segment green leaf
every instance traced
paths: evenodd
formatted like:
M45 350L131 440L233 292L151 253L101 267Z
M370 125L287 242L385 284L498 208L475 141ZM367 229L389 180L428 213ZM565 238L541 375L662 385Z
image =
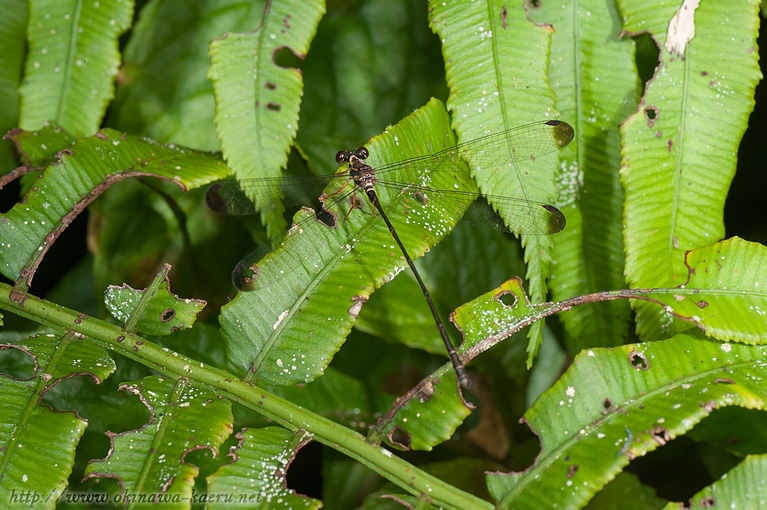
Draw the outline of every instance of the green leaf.
M229 452L232 461L224 465L215 473L207 477L208 485L208 494L231 494L233 498L245 495L247 499L239 504L232 505L230 501L212 502L207 506L212 509L221 508L253 508L253 503L260 503L259 508L279 508L294 509L298 508L317 509L324 507L321 501L296 494L293 490L287 488L286 481L287 468L298 450L312 438L304 431L294 432L278 427L268 427L260 429L244 429L235 436L240 442Z
M6 138L14 143L20 156L29 170L33 170L37 167L44 167L54 163L59 151L70 148L74 145L76 138L71 135L58 125L50 123L38 131L28 131L17 129L7 134Z
M209 66L208 49L210 41L230 31L254 30L258 25L267 2L242 2L238 0L220 0L196 3L192 9L187 0L146 1L129 37L124 50L124 63L109 120L112 127L134 134L147 136L163 143L175 143L200 150L220 150L213 122L215 110L212 85L206 75Z
M0 0L0 10L3 14L0 18L0 48L4 48L0 55L0 102L3 106L0 110L0 133L5 133L18 125L19 105L20 100L18 92L18 88L21 78L25 48L25 40L24 33L27 14L27 2L16 0ZM11 144L3 141L0 145L0 173L13 168L16 164L15 158L11 151Z
M682 49L678 44L670 51L671 43L684 41L683 32L670 40L667 35L675 7L646 9L646 2L619 1L629 29L640 27L662 45L659 65L643 97L641 107L621 126L622 144L622 181L626 196L623 221L627 280L632 288L671 287L680 284L686 272L683 255L687 250L710 244L724 236L723 207L736 165L736 153L754 103L754 89L761 76L755 51L760 1L753 0L730 4L702 2L698 8L684 9L684 15L694 17L686 27L694 30L694 37ZM675 332L669 314L647 303L634 303L638 332L643 339L661 338Z
M383 440L396 447L405 450L421 450L430 451L432 447L449 439L458 427L474 408L472 404L467 403L457 389L458 385L452 366L448 363L443 369L444 373L437 377L433 376L422 382L410 391L397 399L389 412L382 416L368 434L368 440L375 444Z
M639 97L639 82L634 61L635 45L630 37L620 37L620 15L612 2L599 2L589 5L585 13L579 4L544 1L530 13L535 21L553 25L549 79L557 96L557 106L562 119L573 125L576 135L574 141L562 151L562 161L557 179L559 195L555 203L567 217L567 228L554 238L554 261L550 286L555 300L601 291L624 288L622 234L623 194L619 179L620 160L619 125L636 107ZM568 334L566 339L570 352L575 353L586 347L621 344L628 335L630 306L626 301L612 301L602 304L576 308L561 317Z
M297 144L316 174L326 174L337 170L334 156L339 150L357 147L371 136L384 130L393 120L405 117L434 97L445 101L447 94L439 41L428 29L428 13L422 2L407 0L367 0L363 2L331 3L319 26L311 48L300 69L304 80L304 94L296 139Z
M664 2L644 2L640 0L618 0L617 4L622 15L623 27L629 34L638 34L644 32L650 33L659 46L665 45L669 23L681 6ZM686 9L692 11L688 2Z
M75 450L87 426L87 421L71 411L56 410L40 402L46 392L69 377L88 374L98 383L117 368L112 360L102 349L76 339L73 333L62 336L47 335L27 339L17 344L0 344L0 351L15 349L28 356L34 364L29 375L0 373L0 380L3 390L0 394L0 453L0 501L11 502L13 493L19 493L21 488L32 488L30 497L46 495L47 501L34 501L46 508L52 508L66 486L75 459Z
M151 366L157 370L180 378L179 386L170 389L182 391L190 379L216 389L216 393L206 393L202 405L218 407L223 402L237 401L251 410L294 430L303 429L312 434L315 440L363 463L380 475L395 483L404 490L417 495L426 494L439 504L461 508L490 508L489 503L448 484L394 455L388 450L369 443L360 435L332 421L256 387L232 374L160 347L145 339L125 332L117 326L91 318L84 319L76 312L38 298L33 299L6 284L0 283L0 305L18 315L29 317L56 328L71 327L77 335L87 336L134 360ZM166 420L159 424L158 434L172 435L172 448L177 448L177 441L183 439L193 442L211 440L206 437L190 436L187 432L195 427L212 434L221 428L218 410L197 412L197 403L180 405L175 398L155 415ZM152 456L141 463L129 454L130 466L124 467L133 478L142 477L141 469L147 469L145 480L149 483L168 486L161 473L152 470L156 457ZM176 407L183 409L193 406L194 420L192 425L185 421L173 427L174 423L168 421ZM162 399L168 385L158 390L159 384L152 383L147 396ZM154 421L135 432L128 432L132 437L154 427ZM146 443L145 437L137 438L143 448ZM183 474L195 475L193 470L186 470ZM145 488L145 494L156 494ZM185 491L187 486L178 488ZM124 442L120 439L120 449ZM210 417L212 424L205 419ZM171 496L181 493L173 492Z
M541 442L541 451L533 466L521 473L497 474L488 476L488 485L500 508L548 508L557 503L562 508L579 508L633 459L654 450L686 432L716 408L733 405L764 410L767 393L760 381L766 376L763 348L709 341L685 335L678 335L664 341L585 351L578 355L567 373L548 391L542 395L524 417Z
M453 125L461 142L528 123L556 117L554 94L548 84L547 73L551 27L537 25L530 20L525 5L507 5L500 1L490 0L469 3L451 3L434 0L430 4L432 30L442 38L448 85L451 93L447 105L453 116ZM501 195L552 203L556 195L554 183L557 156L531 159L523 155L509 169L505 161L502 167L472 169L473 175L483 193L490 195ZM531 295L535 301L544 301L546 294L545 280L548 275L552 241L544 236L523 236ZM541 323L530 330L528 366L533 363L540 341ZM509 227L515 227L515 220L508 210L499 209Z
M588 502L583 510L659 510L663 508L666 501L656 496L651 488L641 483L639 479L635 474L627 472L621 472Z
M171 505L172 497L179 497L188 504L188 498L192 495L193 481L199 470L196 466L184 462L184 455L198 449L209 449L215 457L222 443L232 431L231 401L220 398L213 391L197 388L184 379L175 380L154 376L135 382L123 384L120 388L135 393L152 413L148 423L139 429L109 435L112 443L108 456L104 459L90 462L85 472L85 479L104 477L116 478L121 487L121 497L162 497L166 508L187 508L184 504ZM188 434L191 429L197 430L194 435Z
M91 135L98 129L107 106L113 95L113 80L119 68L118 38L130 26L133 10L133 0L100 0L96 2L84 2L80 0L33 0L29 2L28 49L24 83L19 91L21 96L21 126L28 130L40 129L50 119L78 137Z
M376 488L385 483L377 474L362 464L332 452L328 456L323 453L322 466L322 487L323 501L327 508L356 508L360 510L365 509L359 503L362 498Z
M401 448L428 450L450 438L458 427L474 408L472 404L467 403L459 392L456 378L450 363L445 364L407 393L398 398L388 413L382 417L371 431L368 439L385 440ZM465 364L522 328L551 314L555 307L552 303L536 305L529 302L519 277L506 282L497 288L458 308L450 317L465 339L458 350ZM509 296L514 303L510 305L504 302Z
M734 238L688 252L685 262L689 272L687 282L678 287L605 292L556 303L531 305L518 279L509 281L500 287L457 309L451 319L463 333L465 342L462 346L465 358L469 360L532 321L537 320L559 310L568 310L578 305L592 306L595 302L623 298L635 298L651 302L678 317L694 323L709 336L721 340L742 342L757 345L765 344L767 293L761 289L767 285L767 246ZM504 294L513 294L514 303L508 307L498 300Z
M608 300L616 296L651 299L679 316L695 322L709 335L721 340L731 340L761 345L767 328L762 310L767 310L764 293L755 290L765 285L765 266L767 262L767 248L755 243L748 243L738 238L688 253L691 280L680 288L647 290L636 293L616 291L597 296ZM462 358L467 362L527 325L564 308L569 309L579 302L531 305L518 279L514 279L457 309L451 319L462 333L465 341L461 344ZM382 437L390 435L394 429L407 436L414 449L426 449L447 439L469 412L457 401L452 404L446 403L456 396L451 388L455 381L450 378L449 364L445 364L427 380L399 399L393 408L375 427L375 434ZM448 381L447 402L430 396L434 394L441 396L445 387L438 384L446 377ZM430 430L430 421L439 423L439 435ZM511 303L504 302L504 295L511 298ZM593 306L594 302L587 302L586 306ZM423 394L431 397L424 401Z
M694 495L686 504L690 508L762 508L765 504L765 493L767 482L767 455L752 455L747 457L736 467L727 473L718 481ZM679 507L680 503L669 503L663 510L672 510Z
M767 247L761 244L748 242L736 237L732 239L690 251L686 254L684 263L688 270L688 281L679 287L665 291L654 289L647 292L650 297L665 305L665 310L680 318L691 321L697 325L709 336L721 340L760 345L767 343Z
M147 289L137 290L125 284L121 287L110 286L105 293L105 304L112 315L119 320L125 322L125 330L132 332L136 330L151 335L167 335L183 329L190 329L207 303L198 299L182 299L170 292L170 283L168 276L170 265L165 264Z
M496 288L459 307L451 316L451 320L461 332L464 338L461 350L466 361L470 360L522 328L551 314L555 307L552 303L532 304L523 288L521 279L517 277L505 282Z
M658 58L652 37L665 42L668 23L684 2L660 4L664 0L645 2L618 15L597 4L552 3L548 0L529 2L522 18L523 3L515 4L477 0L461 3L461 7L436 5L430 13L420 0L367 0L363 2L330 2L304 63L287 48L276 50L274 60L282 69L301 66L304 87L296 150L291 150L286 171L291 176L333 172L335 151L359 146L385 126L426 103L428 96L447 97L444 62L437 52L443 39L449 66L454 72L466 63L468 70L451 74L451 121L412 124L407 132L415 139L437 137L441 148L449 124L480 121L489 111L500 124L509 118L511 127L531 119L515 119L510 100L550 102L551 92L520 80L551 63L546 75L559 94L558 107L565 114L560 118L574 124L576 136L571 155L545 181L560 193L540 199L562 208L568 220L567 230L550 238L556 249L550 254L555 303L535 304L548 299L527 298L519 281L488 293L502 281L527 274L521 263L520 241L505 234L480 232L477 228L433 246L440 235L421 228L410 231L408 245L436 252L416 260L441 316L480 295L454 316L467 336L461 355L466 359L474 384L471 393L459 389L421 296L408 271L371 296L372 289L404 267L394 242L367 205L346 217L345 204L330 200L339 228L333 229L317 223L307 211L299 213L298 220L309 218L288 236L295 239L316 229L323 234L316 245L294 239L269 259L285 265L264 261L261 276L271 278L267 285L254 284L261 298L236 298L238 313L228 317L245 324L264 313L265 335L255 328L244 332L253 337L240 344L244 364L230 365L219 324L218 307L234 298L229 275L236 262L265 236L257 219L214 216L203 206L203 186L185 193L169 180L131 179L110 188L80 216L47 255L34 279L37 296L24 291L24 278L15 287L0 282L0 307L5 323L0 339L25 338L18 330L39 324L99 346L118 354L119 371L129 376L110 380L138 380L151 370L178 381L178 389L187 384L206 388L213 407L226 401L237 402L236 428L281 425L298 442L305 433L323 446L321 465L303 448L290 467L288 487L304 493L305 487L292 477L307 477L301 468L309 464L314 482L321 468L323 503L328 508L402 508L403 503L418 508L493 508L482 471L501 472L529 470L530 476L510 490L522 491L531 508L579 506L593 493L592 506L600 508L657 508L659 501L650 497L653 491L666 495L687 483L685 492L673 498L683 500L732 469L725 483L735 476L737 461L747 455L764 453L766 412L734 406L715 410L682 438L628 465L628 453L644 454L643 438L649 441L656 424L670 429L690 418L690 426L709 409L708 395L716 402L728 397L717 390L724 386L737 402L745 394L737 377L724 372L756 358L755 365L764 361L762 354L743 356L744 350L760 351L748 343L732 341L724 358L719 343L695 340L655 346L657 357L650 360L650 372L663 361L667 381L684 380L676 387L625 376L616 366L638 371L627 362L629 351L597 351L600 359L578 358L561 385L546 393L581 346L611 346L626 341L626 308L617 304L629 299L644 299L651 306L691 318L697 316L715 336L742 335L745 342L761 342L762 321L755 308L764 309L756 282L761 282L763 248L733 240L711 247L718 239L712 236L698 245L680 246L677 277L622 291L620 268L625 256L623 243L616 242L617 228L622 235L623 217L615 213L622 205L616 185L619 126L634 103L641 117L647 104L638 105L636 76L629 61L636 60L643 80L650 79ZM219 148L214 121L213 85L208 78L210 41L229 33L253 31L282 7L275 1L212 0L192 3L181 0L143 0L135 17L137 24L119 40L131 55L117 76L119 99L107 107L112 115L105 124L137 137L156 134L161 140L210 149ZM88 460L105 456L110 440L100 432L141 428L150 413L138 398L125 398L125 394L91 382L89 377L72 377L38 386L38 379L22 381L35 387L26 391L22 406L50 406L61 411L75 410L89 425L80 440L77 423L64 433L56 418L50 423L54 436L37 442L53 451L35 450L34 461L26 463L44 474L40 493L57 495L58 483L70 483L57 505L69 507L66 496L95 496L119 489L116 479L108 477L80 482ZM127 332L110 317L107 322L96 317L106 311L96 296L109 284L126 282L139 290L148 286L153 273L164 261L173 265L173 291L181 296L203 296L211 303L192 329L163 336L161 347L148 338ZM294 313L293 346L300 355L317 348L332 350L344 342L344 346L322 376L311 382L284 386L262 386L257 374L248 374L249 361L270 348L271 327L282 317L280 324L292 321ZM79 146L70 145L81 135L70 136L54 127L36 133L15 131L13 135L25 148L20 158L24 164L17 173L27 172L21 183L22 192L47 181L32 182L60 151L64 161L78 157ZM214 459L207 448L182 454L183 461L200 467L200 471L186 470L174 480L180 488L166 482L178 496L194 482L197 496L205 495L205 478L229 459ZM222 430L220 419L208 424L200 412L191 423L166 421L159 423L157 444L163 448L165 438L197 444L197 436ZM495 343L526 325L560 311L563 321L548 321L535 367L530 372L523 367L526 356L522 330L502 343ZM66 171L61 180L64 189L75 188L61 218L64 223L78 214L92 190L103 190L105 174L117 175L104 168L94 187L82 185L81 171ZM38 233L32 210L44 211L50 200L39 200L31 205L19 204L14 235L40 240L52 232ZM32 357L13 347L0 355L0 371L24 379L34 370ZM415 144L397 127L401 153L374 151L380 162L395 162L439 147ZM751 185L754 197L730 196L730 202L740 208L752 223L758 219L754 205L759 203L759 180L745 172L740 178ZM150 453L125 468L134 480L143 479L153 487L166 481L160 472L143 468L157 460ZM535 396L538 402L528 414L545 428L559 427L555 433L544 431L542 439L514 425ZM697 402L679 401L682 384L697 384L713 372L720 369L719 382L712 381L707 395L700 394L696 385L687 389ZM47 378L59 363L68 374L77 360L54 354L39 367L39 379ZM728 214L727 231L753 241L760 232ZM739 152L742 167L759 168L759 148L746 140ZM372 334L337 332L335 326L361 325L353 316L374 311L364 329ZM18 0L13 4L0 2L0 12L9 15L0 21L0 37L5 22L30 2ZM682 65L680 58L661 55L662 62L694 69L698 59L687 48ZM385 198L397 226L409 231L401 205L391 203L391 194ZM739 495L753 487L759 492L762 475L757 469L737 488ZM710 250L697 260L695 252L688 254L687 264L697 272L684 288L688 268L681 261L686 248ZM40 244L36 241L25 254L6 250L1 256L22 257L21 270L35 268L25 264ZM517 162L522 172L535 173L545 160L522 158ZM26 491L36 478L17 484L0 473L0 487ZM17 56L26 54L23 34L4 47ZM606 409L600 395L624 394L625 403L616 400L614 413ZM442 38L430 32L429 23L457 28L459 19L461 27ZM751 140L759 140L766 124L754 111ZM401 454L385 443L390 442L433 451ZM202 172L215 179L230 172L228 168L213 165ZM701 466L692 485L684 462L692 459ZM528 29L537 34L549 32L552 38L551 56L540 38L527 34ZM665 334L670 335L681 324L702 338L693 322L680 320ZM114 153L105 146L105 155L93 166L110 167ZM339 458L352 469L327 469L329 457ZM312 264L324 253L331 265L327 273ZM187 410L170 398L171 406L159 408L158 421L161 413ZM290 459L297 448L286 445L277 452L280 459ZM562 437L561 430L588 431L598 431L574 440L575 434ZM507 67L510 57L526 51L532 57ZM244 491L210 492L213 498L246 495ZM475 22L463 20L478 4L483 12ZM463 418L468 411L460 396L478 406L472 417ZM690 118L685 111L675 123L684 133ZM281 465L279 475L267 475L273 487L285 479ZM574 444L591 440L597 444L583 453ZM669 80L662 66L650 84ZM642 368L641 349L652 348L642 343L632 359ZM2 430L28 425L24 418L2 426ZM493 98L486 111L478 112L481 97ZM628 33L618 36L622 28L635 33L646 29L650 33L634 38ZM268 271L284 269L298 270L281 278ZM474 49L489 58L472 60L466 56ZM671 210L675 204L656 199L657 207ZM699 349L691 359L683 356L689 345ZM480 33L494 49L484 54ZM577 488L589 492L585 498L570 497ZM577 406L586 402L577 418L567 405ZM656 198L651 189L642 197L648 205ZM748 150L757 157L750 166L743 157ZM764 387L761 372L748 381ZM720 8L704 2L694 12ZM729 165L736 152L733 144L725 155ZM741 31L730 35L736 39L749 33L745 23ZM368 437L364 437L377 417L383 418ZM268 303L284 298L276 309L272 315ZM633 40L637 41L638 57L629 55ZM15 183L10 183L5 195L17 195ZM332 257L347 258L347 263L333 266ZM140 170L135 158L128 157L125 164ZM413 392L407 391L428 375L433 375ZM489 107L500 104L506 98L503 111L491 111ZM703 496L694 501L699 506L712 503ZM569 385L575 393L573 404L567 401ZM637 236L653 236L653 230L639 230ZM477 458L497 460L480 467ZM17 447L10 462L22 461ZM623 471L639 472L642 483ZM254 138L254 132L241 132L243 140ZM709 201L703 187L693 192ZM278 506L276 499L255 506ZM499 87L492 79L493 72L503 80ZM756 46L744 50L756 59ZM255 110L255 103L243 104L243 110ZM12 94L19 79L6 85ZM696 104L694 116L707 113ZM646 423L651 415L666 421ZM12 63L2 71L13 77ZM741 78L727 74L723 83ZM461 133L463 139L474 139L478 135ZM459 96L467 92L478 93L467 99ZM51 194L70 196L51 187ZM434 13L451 11L449 19ZM0 180L0 186L12 180L8 175ZM275 7L264 19L265 6ZM581 375L585 366L594 377ZM717 109L713 100L702 106ZM537 264L540 256L528 247ZM300 316L308 306L313 315ZM373 233L369 244L360 240ZM256 82L250 75L244 87ZM28 426L42 434L44 427ZM602 432L604 445L594 437ZM715 502L728 503L720 494ZM726 16L718 20L727 29ZM259 466L246 470L256 475ZM394 495L395 499L380 499L384 495ZM140 435L128 432L119 438ZM251 483L242 476L236 482ZM723 262L721 270L712 260ZM53 226L55 237L62 230ZM39 466L52 466L44 473ZM648 270L655 264L647 258ZM707 157L703 151L692 156ZM180 467L175 457L170 464ZM645 261L638 254L637 265ZM635 442L626 444L630 434ZM698 35L689 44L699 43ZM49 341L61 344L56 336ZM276 332L271 339L280 341Z
M510 275L524 272L521 251L517 242L509 239L504 233L484 228L478 228L466 221L460 221L452 232L428 254L416 263L419 273L424 281L441 316L446 316L457 307L483 293ZM421 290L411 272L405 271L388 284L377 291L361 311L356 329L435 354L444 356L445 348ZM445 324L454 344L458 346L461 340L454 329Z
M280 247L258 264L257 290L240 294L222 310L221 326L228 343L230 359L240 367L252 370L252 378L270 384L282 385L309 381L320 375L344 340L364 303L373 291L407 266L383 221L363 210L351 214L340 210L335 228L313 221L292 229ZM380 167L382 162L395 162L422 152L431 153L439 149L452 146L454 141L447 125L447 116L439 101L433 101L369 144L371 166ZM410 199L409 194L396 192L379 187L379 195L388 215L412 258L419 257L445 235L463 212L460 208L447 212L434 201L424 204ZM412 176L405 167L392 180L416 182L438 189L473 189L462 172ZM295 217L296 224L313 216L311 211L302 210Z
M172 147L164 147L150 141L105 129L94 136L80 140L71 148L60 153L58 162L49 166L22 203L17 204L0 218L0 272L12 279L23 278L26 285L30 284L35 271L42 258L59 235L84 208L109 186L128 177L145 176L159 177L174 181L183 189L201 186L226 174L228 170L216 157Z
M302 79L299 70L280 67L275 60L277 51L287 49L302 57L307 52L309 42L324 11L324 2L318 0L306 1L297 9L295 3L278 0L271 3L265 11L261 26L255 33L229 34L212 42L210 48L211 65L208 74L213 84L216 101L216 124L225 159L239 180L258 177L277 177L287 162L288 153L296 133L302 88ZM255 205L263 214L263 223L268 225L272 236L285 229L282 211L278 207L280 196L261 196Z
M367 429L368 425L373 419L373 411L368 395L368 390L361 381L340 372L330 366L322 376L308 384L289 386L266 386L265 389L278 396L337 422L353 428Z

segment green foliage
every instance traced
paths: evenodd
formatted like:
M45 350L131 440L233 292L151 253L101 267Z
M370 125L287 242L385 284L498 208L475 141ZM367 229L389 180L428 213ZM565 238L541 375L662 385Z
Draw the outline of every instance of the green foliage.
M653 80L648 85L638 111L622 125L622 156L621 177L626 191L624 243L626 251L626 278L633 288L676 285L686 272L683 262L685 251L709 244L724 237L723 207L736 167L735 154L746 126L745 121L754 105L753 91L761 76L757 63L754 38L744 34L755 34L760 21L754 14L759 2L741 2L734 11L723 4L713 3L695 11L695 39L685 47L683 37L666 38L666 27L659 26L660 9L646 19L661 48L660 65ZM635 305L637 330L642 339L662 338L675 329L669 316L661 309L642 303ZM637 24L629 22L625 29L631 31L638 30ZM677 171L658 172L659 168L673 168ZM625 10L633 17L633 5Z
M325 8L321 1L306 1L300 10L289 4L278 2L273 5L256 33L228 34L211 42L210 51L211 66L207 76L212 80L216 107L216 126L225 159L238 179L279 176L282 168L286 165L289 150L297 130L297 121L303 89L300 70L282 68L275 59L281 47L286 47L304 56ZM280 195L252 197L260 211L264 211L263 221L274 235L287 228L279 205ZM276 32L281 32L283 36L277 39Z
M67 479L71 472L75 454L75 447L87 428L87 421L72 412L57 412L49 407L40 404L40 400L50 387L48 383L73 376L78 373L87 373L97 380L102 380L115 371L115 364L105 351L98 347L77 339L75 332L62 335L43 335L30 338L2 348L18 349L36 360L35 369L19 373L16 379L4 377L2 410L3 422L3 444L8 445L3 460L4 481L0 490L4 501L11 501L11 493L28 484L51 492L54 502L67 487Z
M113 96L114 80L120 65L118 37L129 28L133 11L133 2L116 0L83 3L78 0L51 1L39 0L29 2L27 25L28 52L26 56L23 85L19 89L21 104L18 125L29 130L39 129L47 122L56 122L77 137L90 135L99 127L107 106ZM20 11L18 6L12 10Z
M259 263L256 284L265 279L270 285L237 295L222 311L220 319L223 335L227 338L230 360L244 370L251 369L254 374L246 379L267 384L285 385L312 381L321 374L350 331L356 317L355 305L365 303L372 292L406 267L405 261L398 257L388 229L377 217L369 214L352 214L348 208L340 213L335 229L313 220L313 212L303 210L293 219L303 227L293 229L280 247ZM380 198L389 204L389 216L404 243L413 251L413 256L420 256L450 230L464 210L446 211L433 201L420 208L407 194L395 194L383 189ZM422 143L433 148L454 145L446 112L433 102L369 144L369 149L386 160L396 161L418 151ZM428 184L438 189L462 189L475 186L459 173L452 175L435 175ZM412 133L419 133L417 140Z
M525 9L508 9L500 2L471 3L471 9L459 2L442 2L435 0L429 3L433 18L432 28L444 40L443 53L446 63L447 81L451 91L447 104L453 115L453 125L462 140L470 140L488 132L498 131L539 119L558 116L554 106L556 99L547 79L548 58L539 58L547 53L550 42L550 28L531 23ZM484 193L552 202L557 193L554 184L556 159L545 164L537 164L533 173L519 166L507 172L475 172L474 176ZM553 247L552 239L542 236L522 236L530 292L535 301L543 301L546 295L545 279L550 275L550 254ZM532 364L540 343L542 321L530 328L528 367ZM510 224L513 220L508 211L500 210Z
M577 480L586 480L597 485L603 485L631 460L663 445L688 431L715 408L731 405L764 409L766 392L759 380L763 373L764 348L709 342L693 337L678 335L663 341L584 351L575 358L574 365L526 414L526 419L540 435L542 450L533 467L523 473L491 475L488 482L491 492L503 507L534 508L555 506L565 492L568 503L576 509L591 497L593 490ZM537 490L530 490L530 485L535 485Z
M204 447L216 452L231 433L232 414L230 401L216 398L215 391L201 389L184 378L170 379L150 375L137 382L128 382L121 385L121 390L133 392L140 397L151 413L150 421L146 427L111 437L110 454L103 459L90 462L85 472L85 478L112 476L119 480L122 494L162 494L164 502L190 498L192 487L187 480L199 475L199 468L183 461L185 456L195 449ZM198 422L217 423L216 427L201 427L196 434L190 434ZM169 481L165 475L171 471L175 476Z
M204 301L192 299L182 300L170 292L170 285L167 275L171 267L166 264L147 290L136 290L127 285L120 287L111 286L105 293L105 303L111 314L117 319L125 323L125 329L132 332L136 330L149 335L167 335L183 329L191 328L199 314L206 305Z
M549 77L557 97L557 106L562 119L572 119L577 135L573 143L562 151L562 171L557 178L558 190L557 204L566 213L568 228L555 238L553 277L549 282L554 300L559 300L600 290L624 288L624 252L622 240L624 194L619 180L621 140L618 126L636 109L641 92L635 59L635 43L631 37L621 37L621 14L612 2L599 2L589 6L588 15L579 15L577 3L566 3L564 9L552 2L543 2L539 11L533 12L533 20L554 24L556 37L552 37ZM570 351L575 352L594 345L593 338L600 338L600 345L618 345L626 341L630 325L629 303L621 300L576 309L562 317L566 331L565 341Z
M2 217L3 241L0 245L3 274L12 279L21 278L25 287L30 284L36 267L51 245L77 214L112 184L129 177L150 176L168 179L185 189L202 185L224 176L226 168L218 158L178 148L160 146L154 142L122 134L110 129L105 129L90 137L83 138L70 145L69 136L62 132L46 130L51 136L25 136L24 141L47 148L48 144L60 149L55 159L27 194L24 203L17 204ZM19 141L19 152L26 153L27 145Z
M213 0L203 2L103 0L97 2L0 0L0 91L6 140L0 152L1 186L20 190L0 218L0 310L4 312L0 343L0 499L3 507L86 508L80 497L109 497L108 507L149 507L145 497L166 507L319 508L668 508L688 500L699 506L756 507L765 477L767 248L725 232L723 211L758 84L758 1L703 2L697 7L623 0L582 4L541 0L528 7L489 0L471 2L384 0L345 3ZM205 188L216 180L319 176L337 171L335 152L366 145L377 168L515 127L558 118L575 127L575 141L558 153L549 139L536 148L522 130L509 143L507 162L490 164L480 151L457 158L449 173L395 166L392 177L426 188L481 192L518 237L469 225L468 200L453 205L378 185L384 209L414 259L475 384L461 389L418 286L379 214L350 202L326 206L329 214L295 206L289 185L255 204L262 217L218 217L205 207ZM568 219L564 232L532 236L516 209L498 196L555 205ZM242 293L231 288L228 276L240 258L285 229L270 251L256 251L257 275ZM342 179L328 179L322 205L341 193Z

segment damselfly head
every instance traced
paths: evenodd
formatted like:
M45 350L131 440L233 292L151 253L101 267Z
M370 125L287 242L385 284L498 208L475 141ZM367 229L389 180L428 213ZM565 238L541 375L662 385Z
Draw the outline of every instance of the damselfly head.
M367 148L363 147L360 147L355 150L349 151L339 151L336 155L336 161L339 165L350 161L351 157L354 156L359 159L364 160L369 157L369 152Z

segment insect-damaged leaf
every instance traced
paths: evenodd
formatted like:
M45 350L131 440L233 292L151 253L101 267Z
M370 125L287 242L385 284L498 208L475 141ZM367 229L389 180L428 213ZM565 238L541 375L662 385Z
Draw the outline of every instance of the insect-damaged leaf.
M184 379L175 380L152 376L135 382L123 384L120 389L135 393L149 409L151 417L143 427L118 434L110 433L111 447L108 455L103 459L90 462L87 467L85 479L104 477L115 478L120 484L123 496L164 497L190 498L199 468L183 461L186 454L199 449L209 449L215 457L221 444L232 431L231 401L220 397L211 391L197 388Z
M563 377L538 399L524 417L541 441L541 451L533 465L522 473L490 474L487 485L501 508L529 509L548 508L579 508L633 459L657 448L685 433L716 408L733 405L764 410L767 391L761 382L767 375L766 348L710 341L686 335L678 335L665 341L586 350L580 353ZM562 493L567 504L562 506Z
M21 278L28 287L42 258L61 233L85 207L110 186L128 177L149 176L169 179L185 189L201 186L228 174L228 168L217 158L207 154L157 144L140 137L125 135L110 129L105 129L93 136L79 140L72 147L59 151L57 162L49 165L22 201L0 217L0 272L13 280Z
M34 487L38 494L46 494L53 504L65 488L74 463L75 450L88 424L77 412L61 409L56 410L41 401L46 392L58 384L71 385L69 378L79 375L89 375L93 381L101 382L117 368L114 362L102 348L77 339L75 334L70 333L62 336L43 335L26 339L16 344L0 344L0 384L3 389L0 395L0 451L2 451L3 481L0 485L0 500L8 502L19 487ZM22 360L8 355L14 351L28 359Z
M667 311L697 324L709 336L722 340L730 340L754 345L767 343L767 247L735 237L715 244L689 251L685 256L685 264L688 270L688 281L680 287L666 290L654 289L647 292L648 296L664 304Z
M229 454L232 458L231 462L222 465L217 472L207 478L209 494L235 494L250 493L253 497L252 503L266 504L270 508L287 508L318 509L323 507L323 502L299 495L287 487L286 478L288 467L298 449L310 440L310 436L304 431L294 432L275 426L258 429L246 429L235 436L240 440L237 446L232 448Z
M251 370L253 379L269 384L284 385L311 381L321 374L343 342L357 317L361 305L376 288L392 279L406 264L383 221L366 210L351 212L345 220L342 215L333 227L315 220L312 211L303 209L293 218L297 226L288 232L279 248L258 263L258 275L254 280L255 291L241 293L222 309L221 322L223 334L227 337L230 359L243 368ZM428 154L455 145L449 129L448 117L442 104L434 100L369 143L371 166L390 161L399 161L415 154ZM382 188L379 194L388 216L413 259L422 255L448 233L469 204L449 210L435 200L417 204L409 193ZM470 189L474 187L460 172L425 172L415 177L419 184L437 189ZM404 182L414 182L406 169L392 179ZM260 286L262 279L269 285Z
M179 330L191 328L206 302L198 299L182 299L170 291L170 283L168 279L170 264L165 264L155 277L153 281L147 289L139 290L134 289L126 284L120 287L110 286L105 293L105 304L112 315L126 324L126 329L132 332L134 329L150 335L166 335Z

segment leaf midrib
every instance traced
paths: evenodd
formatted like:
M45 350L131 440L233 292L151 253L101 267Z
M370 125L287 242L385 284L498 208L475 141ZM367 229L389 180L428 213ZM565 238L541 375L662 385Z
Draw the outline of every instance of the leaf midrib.
M682 173L684 169L684 150L686 134L686 115L691 79L690 75L691 61L694 55L688 43L688 49L683 60L683 73L681 106L678 111L678 118L677 143L675 144L676 156L676 163L673 178L673 198L671 210L669 236L667 240L667 244L668 252L671 256L667 259L671 267L668 275L673 275L674 258L673 253L679 249L674 247L676 236L677 226L677 218L680 206L681 198L681 191ZM666 54L669 60L671 60L671 54L667 53L664 46L662 51ZM677 246L679 240L676 240Z
M71 90L72 69L77 51L77 29L81 15L82 5L83 0L77 0L75 6L70 26L70 31L69 44L67 50L67 55L65 59L66 65L63 66L63 70L62 89L58 99L57 108L55 118L59 123L64 124L62 117L64 108L68 103L67 98Z
M574 434L548 453L545 458L534 464L520 476L524 477L514 486L497 506L503 508L508 508L511 502L515 500L518 495L524 493L522 489L541 477L540 473L545 473L552 464L562 457L562 452L570 450L575 442L583 440L580 434ZM634 399L628 400L629 404L623 408L640 408L639 406L658 395L675 389L681 385L697 381L705 377L722 373L722 366L717 366L703 372L694 373L685 378L676 379L645 393ZM619 417L623 417L624 413L616 411L590 423L599 424L590 428L589 434L597 431L599 427ZM738 363L727 365L727 371L732 372L737 369L766 364L760 360L749 360ZM677 426L682 425L684 419L680 419ZM541 445L545 439L541 436ZM732 403L728 405L741 405Z

